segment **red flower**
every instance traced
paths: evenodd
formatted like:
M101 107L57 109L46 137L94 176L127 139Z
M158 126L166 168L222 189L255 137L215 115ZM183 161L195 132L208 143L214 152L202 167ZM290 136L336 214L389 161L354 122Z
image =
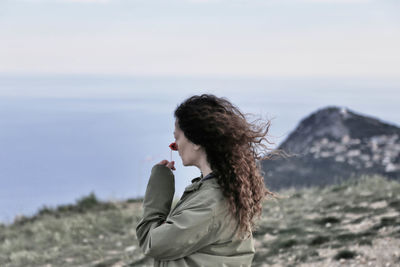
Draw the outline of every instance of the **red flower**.
M173 150L177 151L178 149L178 147L176 143L174 142L170 144L169 147Z

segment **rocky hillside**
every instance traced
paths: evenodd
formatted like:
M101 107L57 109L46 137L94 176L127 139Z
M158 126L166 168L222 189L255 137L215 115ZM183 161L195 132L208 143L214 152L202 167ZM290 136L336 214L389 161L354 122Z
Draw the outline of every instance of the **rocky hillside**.
M289 158L263 161L262 164L267 186L274 190L292 186L296 187L316 185L325 185L335 183L341 180L366 174L370 175L379 174L389 178L400 179L400 128L371 117L358 114L345 108L333 107L328 107L317 111L301 121L298 126L279 147L281 149L293 155Z
M314 187L297 190L292 189L279 191L280 199L265 201L262 217L254 234L256 252L252 266L311 266L315 267L330 266L400 266L400 183L380 177L362 177L356 180L349 180L344 183L323 188ZM138 245L135 229L142 213L141 202L136 200L129 200L125 202L101 203L93 194L82 199L75 205L61 206L55 209L49 208L42 208L35 217L18 217L12 225L0 225L0 266L9 267L39 266L44 267L69 266L104 267L153 266L152 259L144 256Z

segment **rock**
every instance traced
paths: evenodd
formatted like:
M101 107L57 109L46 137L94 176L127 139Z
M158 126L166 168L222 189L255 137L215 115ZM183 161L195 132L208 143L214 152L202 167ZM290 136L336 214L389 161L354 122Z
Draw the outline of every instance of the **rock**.
M125 252L131 252L135 250L136 250L137 247L135 246L130 246L125 248Z
M400 180L400 128L371 117L358 114L346 108L332 107L327 107L313 113L301 121L297 127L279 147L293 156L288 158L283 158L271 160L264 160L260 163L265 174L265 182L268 188L275 190L288 187L323 186L336 183L354 176L371 175L377 174L392 179Z

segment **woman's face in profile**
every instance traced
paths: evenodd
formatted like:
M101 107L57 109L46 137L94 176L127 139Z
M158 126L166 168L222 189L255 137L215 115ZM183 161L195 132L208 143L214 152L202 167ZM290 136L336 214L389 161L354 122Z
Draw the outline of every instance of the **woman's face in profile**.
M175 122L175 126L174 135L175 141L178 147L178 152L182 160L182 164L185 166L193 166L193 165L197 166L196 162L198 158L198 149L196 149L197 146L188 140L181 129L180 129L178 124L176 120Z

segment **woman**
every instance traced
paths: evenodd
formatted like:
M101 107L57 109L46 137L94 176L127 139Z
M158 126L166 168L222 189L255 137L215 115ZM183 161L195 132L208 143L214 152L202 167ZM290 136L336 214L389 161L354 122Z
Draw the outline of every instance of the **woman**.
M260 217L262 210L262 202L267 195L275 195L266 189L260 167L255 160L269 158L273 153L261 157L256 150L260 148L268 149L262 141L272 144L265 138L271 122L263 125L250 124L240 110L226 99L207 94L191 96L177 107L174 113L175 119L175 128L174 135L178 150L184 166L197 166L201 172L201 176L192 180L192 184L187 187L178 203L171 209L174 192L174 161L164 160L153 166L144 199L143 206L144 211L143 216L136 229L138 241L145 255L154 258L154 266L250 266L255 252L252 234L256 220Z

